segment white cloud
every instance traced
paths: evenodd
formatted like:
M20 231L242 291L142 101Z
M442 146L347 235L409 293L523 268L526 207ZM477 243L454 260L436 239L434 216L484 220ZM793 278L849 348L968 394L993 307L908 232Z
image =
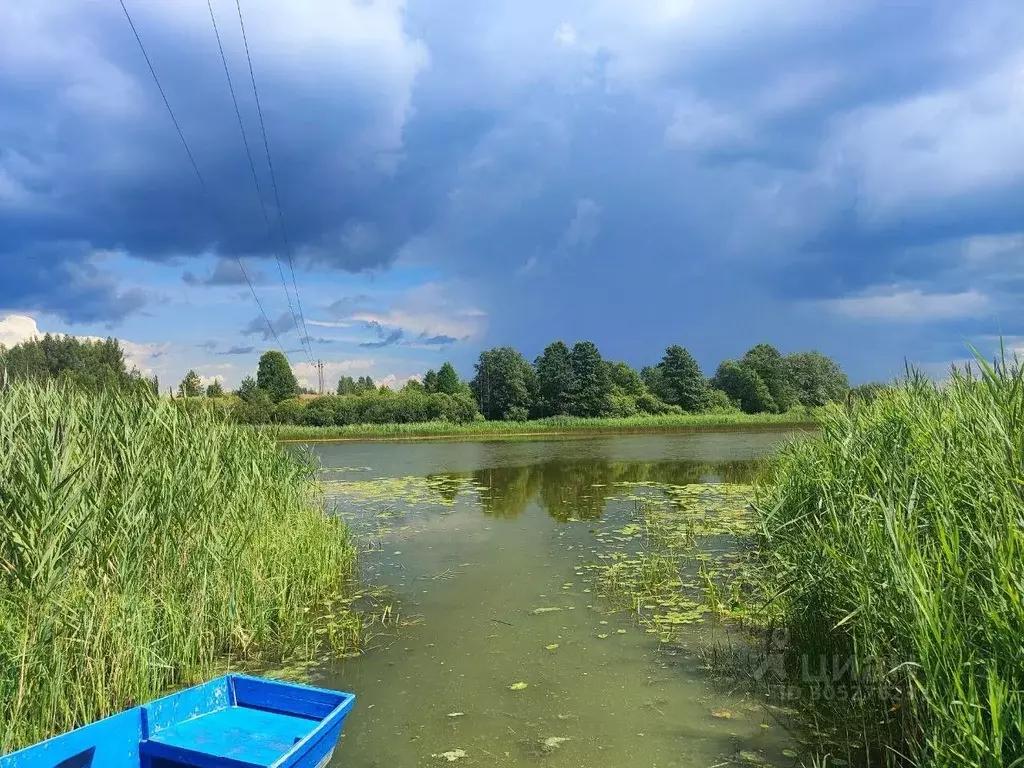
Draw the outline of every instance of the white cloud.
M853 17L871 9L861 0L838 0L828 3L811 0L656 0L642 3L624 3L619 0L598 0L589 4L587 17L577 24L578 37L592 42L591 48L609 52L609 76L619 84L630 85L659 79L669 67L679 67L679 51L687 51L689 61L705 60L731 55L753 43L758 44L788 40L798 41L849 24Z
M393 390L400 390L409 380L422 381L422 376L415 374L407 376L398 376L394 374L389 374L381 378L374 381L379 386L384 386Z
M516 276L526 276L537 271L539 260L536 255L531 255L516 271Z
M753 143L757 137L762 124L805 107L839 87L844 78L838 70L825 68L813 70L796 69L784 72L754 93L739 106L719 104L691 93L673 96L675 105L671 119L665 131L667 144L683 149L702 151Z
M943 200L977 192L1002 189L1024 182L1024 54L1000 62L983 76L962 87L938 90L895 103L864 108L839 119L835 125L835 135L825 150L826 162L847 170L856 179L867 218L884 219Z
M224 387L226 387L226 380L224 376L219 374L211 376L199 374L200 385L205 388L214 383L215 382L219 382Z
M26 186L9 171L0 164L0 207L9 210L21 207L27 207L32 202L33 196Z
M747 118L736 115L717 108L709 102L691 97L680 100L674 111L672 121L666 129L665 137L670 144L686 149L705 150L732 144L749 139L752 122Z
M777 115L801 108L829 93L843 82L844 78L838 69L823 68L812 70L797 70L784 73L764 89L757 97L755 104L757 111L763 115Z
M952 369L955 367L962 372L969 367L977 374L978 370L977 361L973 358L958 358L945 361L933 362L921 362L916 364L916 368L922 373L941 384L949 380Z
M577 201L575 214L568 226L562 238L563 247L567 249L588 248L599 233L601 208L593 199L583 198Z
M156 366L156 360L166 354L170 346L166 343L157 342L153 343L139 343L121 339L120 343L125 353L126 366L130 369L136 366L143 375L152 375Z
M897 287L890 288L864 295L825 301L826 306L836 313L857 319L875 319L899 321L926 321L984 316L990 312L989 297L973 289L957 293L926 293L918 289L901 290Z
M370 323L376 323L383 327L404 330L407 340L412 340L417 336L449 336L459 340L479 338L487 327L487 312L463 301L468 286L457 282L445 283L427 283L414 287L392 301L386 309L354 311L347 319Z
M567 22L563 22L558 27L554 35L554 40L560 45L564 47L571 47L577 42L577 34L573 25Z
M0 346L10 347L24 342L36 336L41 335L35 319L27 315L19 314L8 314L0 319Z
M325 390L331 392L335 390L338 379L343 375L368 375L374 364L374 359L350 359L346 360L324 362L323 367L324 382ZM309 388L316 388L319 383L318 369L309 363L300 363L294 366L293 370L300 385Z
M997 258L1001 260L1010 259L1024 261L1024 233L1001 235L987 235L968 238L964 243L964 253L967 259L972 262L984 262Z

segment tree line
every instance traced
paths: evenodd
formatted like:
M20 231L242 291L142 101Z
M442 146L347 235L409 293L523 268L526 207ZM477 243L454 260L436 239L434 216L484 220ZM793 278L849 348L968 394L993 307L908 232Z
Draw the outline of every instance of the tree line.
M41 337L35 337L8 348L0 344L0 384L17 381L56 381L85 390L94 391L109 387L136 388L158 393L159 389L158 377L145 378L136 368L128 369L123 348L117 339L109 338L101 340L81 339L76 337L49 333Z
M683 346L669 346L658 363L638 370L621 361L605 360L594 342L582 341L571 345L556 340L531 363L516 349L506 346L482 351L469 381L461 380L451 362L408 381L398 392L375 384L371 377L340 377L333 395L305 399L287 360L279 351L263 354L255 378L247 377L235 393L240 401L233 410L236 419L248 423L275 423L322 425L339 425L440 420L466 422L476 418L519 421L559 416L594 417L627 417L648 414L687 413L740 410L747 413L784 412L796 407L813 407L844 399L850 390L847 376L833 359L814 351L783 355L770 344L757 344L740 359L723 361L712 376L706 378L694 357Z
M697 412L737 409L747 413L784 412L796 406L812 407L843 399L851 389L847 377L835 360L814 351L782 355L774 346L759 343L738 360L724 360L710 378L705 377L693 355L680 345L669 346L658 363L637 371L626 363L604 360L594 342L582 341L570 346L556 340L531 363L511 346L481 352L470 387L486 419L517 420L565 415L583 417L626 416L678 412Z
M427 421L522 420L561 416L594 417L737 410L748 413L783 412L798 406L813 407L844 399L851 392L846 374L833 359L814 351L782 355L773 345L757 344L739 359L725 360L707 377L689 351L678 345L669 346L658 363L637 370L623 362L604 359L595 343L585 340L570 345L556 340L531 362L510 346L481 351L470 380L462 380L451 362L411 379L398 392L376 384L370 376L340 376L333 395L314 397L300 387L283 353L269 350L260 359L255 376L247 376L236 390L228 394L217 380L204 387L196 370L189 371L177 388L177 396L190 401L201 397L221 404L234 419L248 423L283 423L333 425ZM127 368L123 349L117 339L91 340L48 334L6 349L0 345L0 382L20 379L55 380L93 390L108 386L131 387L159 392L159 381ZM875 383L856 388L853 392L871 398L883 385Z
M235 392L235 401L229 408L230 415L239 422L254 424L275 423L323 426L359 424L411 423L425 421L445 421L464 423L480 417L471 391L467 383L460 381L454 367L448 362L437 371L428 371L421 380L411 378L401 390L396 391L384 386L377 386L370 376L341 376L332 395L301 397L309 394L300 387L288 362L281 352L270 351L262 354L255 377L246 377Z

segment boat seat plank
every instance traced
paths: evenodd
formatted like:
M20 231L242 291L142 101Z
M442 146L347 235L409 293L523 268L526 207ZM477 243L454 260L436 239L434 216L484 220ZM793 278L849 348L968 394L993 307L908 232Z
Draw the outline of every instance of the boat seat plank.
M153 734L142 747L145 754L173 759L175 749L224 759L240 766L270 766L315 729L318 723L310 719L274 712L236 707L228 707L178 723ZM151 744L169 748L150 748Z

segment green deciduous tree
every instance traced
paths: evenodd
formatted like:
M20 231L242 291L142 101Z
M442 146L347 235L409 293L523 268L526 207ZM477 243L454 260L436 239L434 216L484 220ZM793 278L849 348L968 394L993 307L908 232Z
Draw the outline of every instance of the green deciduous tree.
M641 368L640 373L641 378L650 393L655 396L661 399L664 392L664 380L661 369L656 365L654 366L645 366Z
M57 380L76 387L92 390L108 387L135 387L143 380L137 370L127 371L124 353L119 341L113 338L102 340L81 339L71 336L48 334L41 337L36 337L7 349L0 345L0 383L5 377L9 381L30 379L39 380Z
M625 362L615 362L607 361L606 365L612 386L621 393L636 397L644 395L648 390L640 374Z
M445 362L440 368L437 373L436 391L444 394L453 395L459 392L460 386L460 381L457 373L453 365L449 362Z
M607 415L611 410L612 385L608 370L594 342L582 341L574 344L571 351L572 380L570 394L570 414L581 417L596 417Z
M574 374L570 349L565 343L559 340L548 345L543 352L535 361L535 366L537 385L537 399L535 405L535 415L543 417L570 414L572 405L571 394L573 388Z
M475 366L475 375L470 385L482 413L487 419L510 420L521 420L526 418L533 404L536 386L534 371L520 353L511 347L501 347L482 352Z
M271 350L266 352L261 356L258 367L256 380L258 387L267 393L272 402L276 403L288 398L298 395L299 388L295 376L287 359L281 351Z
M727 393L717 388L712 387L708 391L708 410L716 412L724 412L735 411L737 407Z
M254 378L250 376L246 376L241 382L239 388L234 392L238 397L244 401L248 402L254 399L260 391Z
M791 381L789 371L784 358L774 346L762 343L750 349L744 356L741 362L748 366L758 374L767 387L771 395L775 411L784 412L790 409L797 401L797 395L796 390Z
M425 373L423 381L425 391L428 393L436 393L438 390L438 375L436 371L431 369Z
M658 365L659 373L652 378L659 389L653 392L667 403L674 404L689 412L697 412L706 409L706 399L707 383L696 360L686 349L678 345L667 347L664 357Z
M355 394L357 390L357 386L355 381L352 376L343 375L339 379L336 389L336 393L339 395L348 395Z
M732 400L736 402L745 413L757 413L774 411L776 407L766 384L752 367L740 361L728 360L720 364L711 382L714 388L722 391Z
M377 386L370 375L360 376L356 381L356 394L368 393L377 391Z
M206 396L209 398L214 398L224 396L224 391L223 387L218 379L216 379L206 387Z
M203 392L199 375L193 370L189 370L179 385L178 392L179 396L189 398L202 396Z
M268 394L257 386L256 380L250 376L246 376L235 393L242 402L232 410L232 416L238 422L248 424L261 424L268 423L271 419L273 405Z
M823 405L828 402L844 400L849 389L849 382L846 375L834 360L816 351L811 351L786 355L785 360L790 380L794 387L799 401L803 406L812 407Z

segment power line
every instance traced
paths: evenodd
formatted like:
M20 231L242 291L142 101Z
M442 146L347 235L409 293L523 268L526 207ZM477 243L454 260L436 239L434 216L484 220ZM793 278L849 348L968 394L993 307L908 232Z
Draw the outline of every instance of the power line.
M305 321L299 290L296 281L291 247L285 227L281 202L266 131L264 118L253 69L241 5L241 0L236 0L236 6L252 85L270 174L280 229L291 276L292 283L298 307L303 333L309 347L309 336Z
M207 0L208 8L225 74L253 180L267 232L272 244L274 237L271 223L266 209L266 205L258 177L234 88L211 0ZM278 251L274 247L274 254L290 312L295 326L299 328L299 321L293 306ZM305 334L301 340L305 342L304 350L311 365L313 364L312 351Z
M165 106L179 137L202 189L212 205L214 201L205 180L200 171L172 109L149 56L124 1L119 0L122 9L135 37ZM236 253L234 257L264 320L270 332L278 346L287 359L287 355L274 327L265 312L242 260Z

